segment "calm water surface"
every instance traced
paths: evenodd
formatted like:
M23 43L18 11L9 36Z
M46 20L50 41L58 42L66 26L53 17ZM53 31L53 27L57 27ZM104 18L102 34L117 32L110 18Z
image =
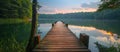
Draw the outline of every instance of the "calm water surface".
M96 27L88 26L80 26L74 25L70 25L68 26L71 31L79 38L79 34L82 33L84 33L90 36L89 43L89 49L93 52L99 52L99 51L96 45L95 46L95 42L99 42L98 43L103 45L107 47L109 47L113 45L116 47L118 46L116 45L120 43L120 39L118 38L118 34L110 32L100 29L94 28ZM53 26L49 23L45 23L43 24L38 24L38 32L40 33L42 40L44 37L47 33L52 27Z

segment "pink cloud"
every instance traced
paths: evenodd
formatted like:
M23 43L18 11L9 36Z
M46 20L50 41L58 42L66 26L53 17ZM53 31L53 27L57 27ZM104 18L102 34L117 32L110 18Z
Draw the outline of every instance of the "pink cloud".
M43 14L52 14L63 13L61 14L69 13L82 12L94 12L98 9L96 8L86 8L79 6L80 7L70 8L65 9L67 8L53 8L48 6L44 6L41 8L40 9L38 12L38 13Z
M55 9L50 8L52 9L49 8L47 11L43 11L42 13L47 14L51 14L62 13L62 14L69 13L82 12L94 12L98 9L94 8L84 8L72 9L61 9L53 8ZM42 10L41 9L41 11L42 11Z

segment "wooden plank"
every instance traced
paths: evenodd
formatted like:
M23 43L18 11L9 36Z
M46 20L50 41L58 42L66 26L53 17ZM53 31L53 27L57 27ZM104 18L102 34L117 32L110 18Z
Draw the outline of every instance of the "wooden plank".
M91 52L86 48L88 47L86 47L81 43L80 43L78 38L66 27L69 25L65 25L63 22L59 21L60 22L56 22L56 23L51 26L53 26L51 30L49 31L45 37L41 42L41 43L37 45L35 49L34 48L33 52L48 52L46 51L51 52L68 52L72 51L72 52L76 51L83 52Z
M47 50L43 49L39 50L41 49L35 49L32 51L37 52L88 52L90 50L86 49L45 49Z

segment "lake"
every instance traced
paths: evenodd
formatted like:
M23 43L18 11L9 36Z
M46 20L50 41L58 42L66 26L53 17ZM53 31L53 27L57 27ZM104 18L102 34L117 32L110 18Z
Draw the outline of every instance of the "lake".
M49 30L50 30L52 26L51 24L55 22L55 21L59 21L59 20L63 21L67 24L69 24L69 26L68 26L71 31L79 38L79 34L81 33L85 33L90 36L89 49L93 52L99 52L98 49L94 43L97 42L107 47L110 47L112 45L116 46L118 44L114 44L112 43L117 42L119 43L120 41L118 37L120 37L117 35L120 35L119 29L120 23L119 21L113 20L112 21L106 20L86 20L70 19L38 19L38 29L37 27L39 34L40 32L41 38L45 38L44 37ZM25 52L25 49L27 45L28 41L30 35L31 25L30 23L14 23L10 24L0 24L0 52Z
M99 51L96 45L95 46L95 42L99 42L98 43L107 47L113 46L117 47L118 45L119 43L120 45L120 41L119 34L120 36L119 27L120 26L119 21L111 20L113 21L105 20L79 20L75 19L77 20L72 19L74 20L69 19L67 20L61 20L63 21L67 24L69 24L69 26L68 26L71 31L79 38L79 34L82 33L84 33L90 36L89 43L89 49L93 52L99 52ZM58 20L54 19L48 19L50 20L45 19L43 20L39 19L38 27L38 31L41 35L41 36L43 39L45 35L46 37L46 33L51 29L52 25L50 25L56 21Z

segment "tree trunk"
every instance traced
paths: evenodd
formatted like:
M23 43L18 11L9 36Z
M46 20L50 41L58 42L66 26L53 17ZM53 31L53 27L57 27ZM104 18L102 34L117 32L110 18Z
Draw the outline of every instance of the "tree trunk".
M36 33L36 24L37 26L36 22L37 12L36 6L37 8L37 0L33 0L32 7L32 24L31 33L28 44L26 50L26 52L32 52L32 50L35 46L34 45L34 37Z

